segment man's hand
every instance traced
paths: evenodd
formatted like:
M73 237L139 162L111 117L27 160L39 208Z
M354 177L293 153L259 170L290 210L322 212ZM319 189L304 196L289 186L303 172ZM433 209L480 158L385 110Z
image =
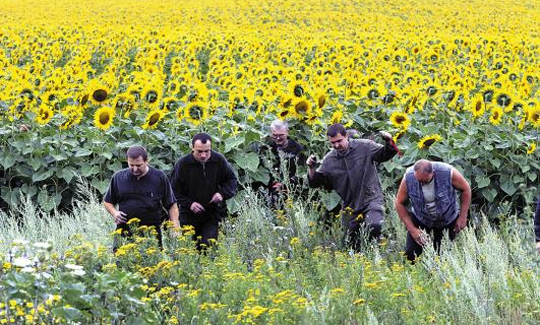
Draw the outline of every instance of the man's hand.
M307 166L311 169L313 169L317 167L317 159L315 155L310 155L308 159L306 161Z
M203 206L199 203L197 202L193 202L191 205L190 210L196 214L199 214L204 212L205 210Z
M379 131L380 136L386 141L388 141L393 140L393 138L390 133L389 133L385 131Z
M426 244L427 240L427 234L421 229L416 227L410 231L410 233L412 237L419 245L423 246Z
M454 231L455 233L459 233L460 231L466 227L467 223L467 216L461 217L462 216L458 217L455 224Z
M537 242L536 247L538 253L540 254L540 242Z
M218 192L217 192L212 196L212 200L211 198L210 203L219 203L223 201L223 199L222 195Z
M118 210L114 213L113 218L116 224L122 224L127 222L127 217L126 219L127 214L119 210Z

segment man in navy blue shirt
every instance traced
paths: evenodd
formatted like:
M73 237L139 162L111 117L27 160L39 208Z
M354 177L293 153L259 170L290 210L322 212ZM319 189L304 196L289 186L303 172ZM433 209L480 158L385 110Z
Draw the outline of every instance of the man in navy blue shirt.
M175 227L179 227L179 212L175 197L167 177L163 172L148 165L148 155L146 149L141 146L131 146L127 152L127 158L128 168L116 172L112 177L109 188L104 198L104 205L113 218L117 225L117 229L121 229L124 236L132 236L127 222L135 217L140 220L139 225L154 226L158 233L158 239L161 246L161 234L160 227L164 219L168 216L173 223Z

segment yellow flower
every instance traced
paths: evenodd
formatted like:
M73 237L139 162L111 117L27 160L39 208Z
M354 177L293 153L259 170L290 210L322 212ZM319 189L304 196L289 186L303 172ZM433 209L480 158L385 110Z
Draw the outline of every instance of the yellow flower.
M110 90L108 86L103 83L100 82L95 80L92 80L88 86L89 100L94 103L99 104L103 103L106 101L110 94Z
M156 109L149 112L146 117L146 121L144 125L141 127L144 129L155 129L159 123L162 118L164 114L161 109Z
M406 130L410 124L410 120L407 114L396 111L391 114L390 119L390 120L394 126L401 129Z
M290 245L293 246L294 246L300 243L300 239L296 237L293 237L290 241Z
M527 154L531 154L535 152L537 146L536 143L532 142L531 142L527 150Z
M54 114L53 110L49 107L45 105L40 105L39 109L36 115L35 120L38 124L43 125L47 124L52 118Z
M198 101L196 102L190 103L189 105L185 107L184 112L184 118L189 122L194 125L198 125L207 118L208 114L206 106L203 102Z
M489 121L494 125L498 125L501 123L503 114L503 110L502 108L498 106L494 106L491 110L491 114L489 118Z
M101 130L105 130L109 129L113 122L113 121L115 114L115 110L110 107L106 106L100 108L95 112L94 119L94 124L97 128Z
M483 115L485 110L485 105L483 96L480 93L475 96L471 102L471 105L470 109L472 113L474 118L477 118Z
M355 305L363 305L365 303L365 299L359 298L361 299L357 299L352 303Z
M334 112L330 120L330 124L334 124L339 123L342 121L343 117L343 112L340 110Z
M440 135L436 134L431 134L433 135L424 136L418 143L418 148L422 149L426 149L428 148L436 142L441 140L442 139Z
M532 123L533 127L540 127L540 107L533 107L529 109L528 110L528 120Z
M293 107L294 115L298 118L302 118L306 116L310 113L311 109L311 104L306 98L302 97L298 99L295 102Z
M140 223L141 220L137 218L133 218L126 222L127 225L136 224Z

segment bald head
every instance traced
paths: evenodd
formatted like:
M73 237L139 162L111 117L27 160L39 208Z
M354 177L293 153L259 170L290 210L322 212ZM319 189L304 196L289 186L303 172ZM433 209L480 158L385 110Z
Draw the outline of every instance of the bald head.
M425 159L421 159L416 162L414 166L414 175L415 177L422 185L430 183L433 178L433 165L431 161Z

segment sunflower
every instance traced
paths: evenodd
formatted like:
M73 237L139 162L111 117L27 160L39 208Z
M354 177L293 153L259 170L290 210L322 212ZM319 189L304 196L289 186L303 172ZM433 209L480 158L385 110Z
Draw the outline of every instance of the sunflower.
M178 121L181 122L183 118L184 109L185 108L180 106L176 111L176 114L175 115Z
M540 107L536 106L535 107L531 107L527 109L527 114L528 120L532 123L533 127L540 127Z
M180 104L178 100L174 97L167 97L162 100L161 109L162 109L167 112L172 111L176 111L180 106Z
M410 120L407 114L400 112L396 111L391 114L390 119L390 120L395 127L400 129L405 130L409 127L410 123Z
M203 102L198 101L190 103L188 106L185 107L184 112L184 118L189 122L195 125L198 125L207 118L208 114L206 106Z
M114 108L113 108L107 106L99 108L95 113L94 116L94 125L99 129L104 131L108 129L109 129L113 122L116 113Z
M93 80L94 81L91 81L88 87L87 86L90 101L96 104L103 104L107 99L110 95L111 92L109 88L106 84Z
M471 102L471 106L470 109L472 113L474 118L477 118L483 115L485 110L485 106L484 98L482 94L478 94L476 95L475 95Z
M318 106L319 109L323 109L322 108L325 104L327 100L327 96L325 92L321 91L322 92L318 92L315 99L316 99Z
M144 129L155 129L164 115L163 111L159 109L154 109L147 114L145 124L141 127Z
M433 135L424 136L417 144L420 149L427 149L431 146L436 142L441 140L442 139L440 135L436 134L431 134Z
M489 118L489 121L494 125L498 125L501 123L503 114L503 110L502 108L498 106L494 106L491 110L491 114Z
M79 107L71 105L67 105L69 106L64 107L62 113L62 115L67 119L60 125L60 129L64 130L72 127L79 124L82 119L83 115L83 110Z
M47 124L52 118L54 114L53 110L49 107L45 105L40 105L39 109L35 118L35 120L38 124L43 125Z
M341 123L343 119L343 112L340 110L338 110L333 113L331 118L330 120L330 124L332 124Z
M303 118L311 112L311 105L309 101L304 97L303 98L299 98L294 104L293 109L294 115L299 118Z
M529 155L534 153L536 149L536 143L532 142L531 142L529 146L528 145L527 154L529 154Z

